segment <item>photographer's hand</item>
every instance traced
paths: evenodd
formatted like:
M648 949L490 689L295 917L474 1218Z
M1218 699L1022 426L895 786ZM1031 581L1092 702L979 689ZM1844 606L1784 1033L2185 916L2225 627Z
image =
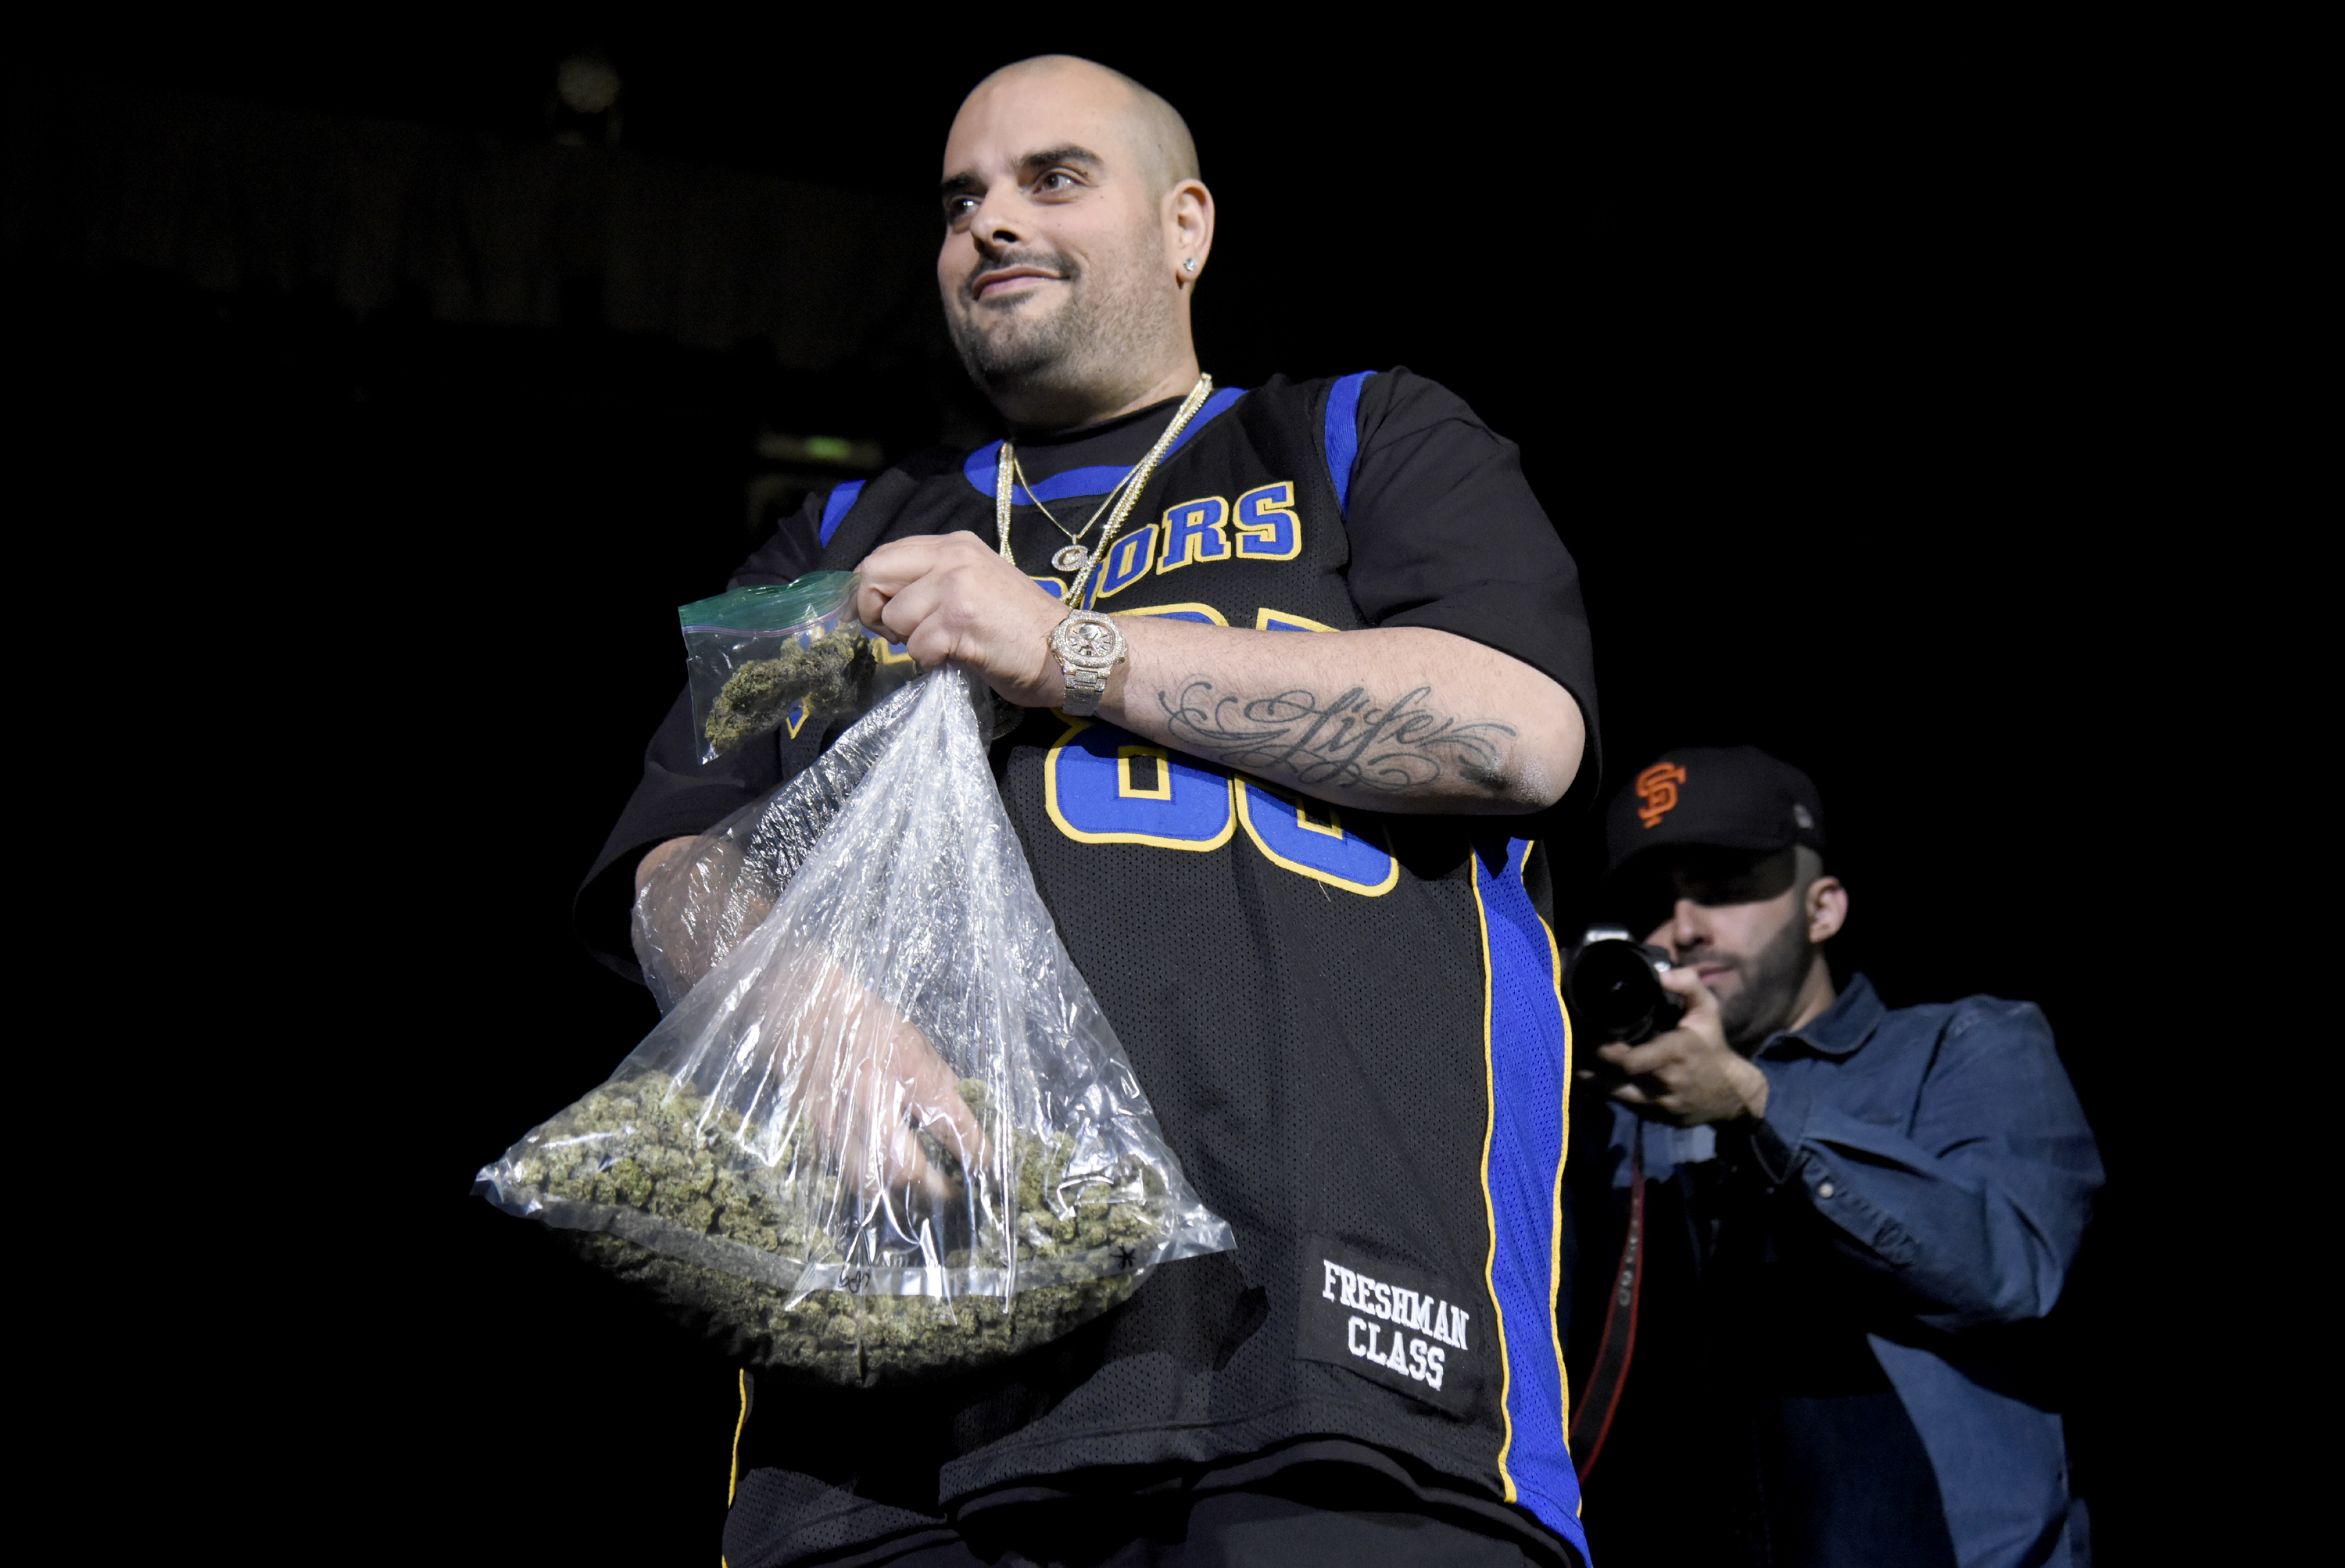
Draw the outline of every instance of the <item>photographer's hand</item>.
M1639 1046L1613 1044L1599 1047L1596 1054L1612 1072L1628 1080L1610 1091L1612 1098L1655 1120L1684 1127L1763 1116L1769 1086L1762 1072L1727 1044L1716 999L1690 969L1677 969L1661 975L1661 985L1686 1000L1687 1010L1680 1027Z

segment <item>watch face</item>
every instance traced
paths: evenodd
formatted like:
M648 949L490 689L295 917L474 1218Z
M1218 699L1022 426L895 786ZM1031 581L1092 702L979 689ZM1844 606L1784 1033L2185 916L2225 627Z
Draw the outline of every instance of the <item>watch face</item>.
M1063 653L1070 658L1086 661L1102 661L1112 659L1115 651L1116 636L1112 628L1090 622L1076 622L1065 627Z

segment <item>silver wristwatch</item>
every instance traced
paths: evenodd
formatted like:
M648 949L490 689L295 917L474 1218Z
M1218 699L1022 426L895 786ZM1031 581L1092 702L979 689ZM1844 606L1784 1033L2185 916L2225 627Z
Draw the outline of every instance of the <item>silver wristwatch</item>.
M1127 656L1126 636L1111 616L1085 610L1074 610L1051 633L1050 645L1060 657L1066 694L1063 711L1072 718L1094 715L1114 667Z

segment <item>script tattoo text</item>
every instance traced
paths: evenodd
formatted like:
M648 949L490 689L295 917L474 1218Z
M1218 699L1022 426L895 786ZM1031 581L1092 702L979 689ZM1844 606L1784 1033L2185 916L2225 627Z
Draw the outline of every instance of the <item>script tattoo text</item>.
M1417 687L1393 701L1381 703L1356 686L1329 699L1302 687L1253 699L1220 691L1209 678L1193 676L1177 691L1156 694L1172 732L1184 747L1243 769L1282 773L1305 789L1329 788L1389 794L1423 789L1450 776L1495 796L1505 792L1504 748L1518 734L1514 728L1496 721L1464 723L1429 709L1430 687Z

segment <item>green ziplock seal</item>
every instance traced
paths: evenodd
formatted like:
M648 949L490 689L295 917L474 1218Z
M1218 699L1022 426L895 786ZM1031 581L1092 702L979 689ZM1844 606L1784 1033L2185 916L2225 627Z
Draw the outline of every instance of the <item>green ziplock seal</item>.
M680 626L686 629L713 628L745 631L783 630L807 624L837 611L850 601L858 577L854 572L828 571L807 574L786 585L762 585L740 588L677 607Z

